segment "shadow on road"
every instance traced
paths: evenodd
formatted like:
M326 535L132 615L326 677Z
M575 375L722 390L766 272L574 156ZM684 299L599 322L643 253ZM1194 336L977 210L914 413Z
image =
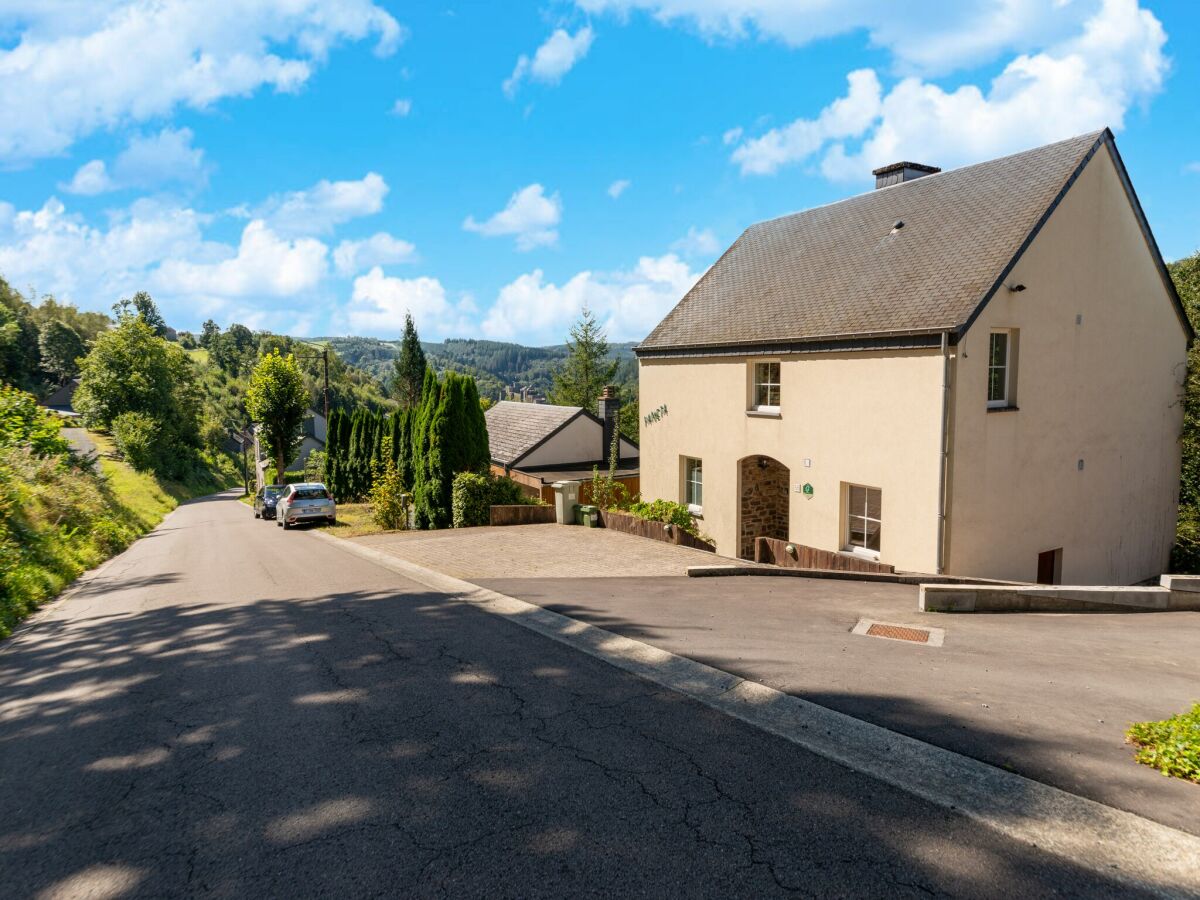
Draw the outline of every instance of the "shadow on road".
M242 604L179 602L111 616L94 603L75 620L40 625L0 651L0 864L11 896L99 889L150 896L205 892L289 896L389 894L543 896L588 893L718 896L804 892L821 895L904 896L943 892L961 896L1072 894L1130 896L1130 892L967 822L444 595L386 590L264 599ZM152 592L178 575L98 583L92 595L132 585ZM1018 737L988 735L1025 753ZM911 703L903 714L919 720L922 707Z

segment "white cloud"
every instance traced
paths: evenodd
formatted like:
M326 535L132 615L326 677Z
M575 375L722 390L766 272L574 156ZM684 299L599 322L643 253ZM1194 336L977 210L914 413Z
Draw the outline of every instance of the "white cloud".
M504 209L496 213L484 222L477 222L473 216L468 216L463 225L463 229L491 237L515 235L518 250L526 251L539 246L556 244L558 237L557 227L561 221L562 203L558 193L546 197L543 185L535 183L521 189L512 195Z
M587 55L595 35L590 26L584 26L572 36L564 29L556 29L536 51L532 59L524 54L520 55L510 77L503 82L503 90L510 98L515 96L521 82L527 78L546 84L557 84L575 64Z
M826 107L816 119L802 119L739 144L731 157L745 173L766 174L784 165L817 159L823 175L838 179L866 178L871 168L905 157L947 167L1003 154L1109 125L1119 130L1129 107L1159 91L1169 63L1162 51L1166 36L1159 21L1134 0L1104 0L1076 34L1034 54L1022 54L1010 61L985 91L970 83L949 91L913 76L903 79L885 93L872 69L851 73L849 93ZM858 142L857 150L847 148L850 140Z
M582 271L560 286L546 281L541 269L522 275L504 287L483 322L483 333L490 338L542 345L561 343L585 306L595 314L612 341L641 340L697 281L700 275L673 253L660 257L643 257L632 270L603 273Z
M415 260L416 252L412 243L396 238L385 232L380 232L362 240L343 240L336 248L333 253L335 267L339 274L348 277L371 267L411 262Z
M299 90L336 44L375 37L377 54L390 54L404 37L403 29L387 11L369 0L294 0L286 3L243 0L209 3L169 0L152 3L127 0L87 3L48 3L43 0L13 0L5 5L6 19L12 24L0 61L0 160L21 161L62 153L78 139L97 130L168 115L181 106L203 110L228 97L246 96L265 86L284 93Z
M610 184L607 190L608 195L614 200L619 198L631 185L631 181L627 179L618 179Z
M690 226L686 235L673 243L670 247L685 256L696 257L711 257L718 253L721 246L714 232L710 228L700 229Z
M254 216L265 219L278 233L292 235L327 233L336 226L352 219L374 214L381 210L389 189L382 175L372 172L358 180L336 181L322 180L309 189L291 192L271 198L257 209Z
M722 136L722 142L726 145L734 144L740 140L744 132L742 126L736 126L725 131Z
M983 0L977 3L960 0L927 0L912 14L898 13L894 0L854 0L848 3L833 3L828 0L576 0L576 4L587 13L614 12L626 17L631 11L645 11L665 25L680 23L696 29L707 38L776 40L795 48L838 35L867 31L870 44L890 51L902 69L940 72L987 63L1005 52L1023 52L1065 38L1102 0L1060 0L1051 4L1041 0Z
M1195 161L1185 165L1184 168L1185 171L1191 173L1200 173L1200 161Z
M392 114L401 117L406 117L411 113L412 107L412 100L407 98L400 98L395 101L391 110Z
M165 128L154 136L134 135L125 149L117 157L110 171L102 160L93 160L81 166L70 183L61 186L64 191L77 194L92 195L125 188L149 188L168 183L199 185L206 181L208 172L203 150L192 146L193 133L187 128L177 129Z
M315 238L301 238L290 241L274 233L264 221L256 219L246 225L236 252L216 262L196 262L173 259L165 260L156 273L155 282L169 293L213 297L256 297L261 296L292 297L315 288L326 274L328 247Z
M406 315L411 314L418 329L430 338L442 337L468 331L473 327L471 321L478 314L469 298L453 304L448 298L446 290L438 279L426 276L408 279L386 276L378 266L355 279L351 300L344 313L350 329L357 334L382 335L397 335L402 332Z

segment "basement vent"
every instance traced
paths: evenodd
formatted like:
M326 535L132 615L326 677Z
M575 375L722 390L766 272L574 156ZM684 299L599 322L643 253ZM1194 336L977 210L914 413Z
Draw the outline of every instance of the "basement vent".
M942 646L944 638L944 630L939 628L880 622L861 618L852 631L853 634L938 647Z

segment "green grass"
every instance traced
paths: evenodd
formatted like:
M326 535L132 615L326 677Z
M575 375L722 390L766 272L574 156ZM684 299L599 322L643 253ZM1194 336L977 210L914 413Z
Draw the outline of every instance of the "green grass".
M1130 727L1126 733L1128 740L1138 748L1135 755L1137 761L1159 770L1165 775L1200 783L1200 703L1195 703L1190 711L1182 713L1162 721L1138 723Z
M99 455L99 475L68 467L53 459L38 459L15 450L4 451L0 475L10 479L4 487L2 527L0 531L0 638L7 636L14 626L44 603L52 599L80 575L119 552L154 527L182 501L209 494L240 483L233 461L222 455L206 455L184 481L174 481L135 471L115 455L110 437L92 433Z

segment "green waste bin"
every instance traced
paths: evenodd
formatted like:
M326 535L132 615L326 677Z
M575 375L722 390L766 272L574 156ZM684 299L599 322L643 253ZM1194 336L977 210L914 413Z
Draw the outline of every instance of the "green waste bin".
M600 521L599 508L592 505L582 505L578 507L580 524L589 527L600 527Z

